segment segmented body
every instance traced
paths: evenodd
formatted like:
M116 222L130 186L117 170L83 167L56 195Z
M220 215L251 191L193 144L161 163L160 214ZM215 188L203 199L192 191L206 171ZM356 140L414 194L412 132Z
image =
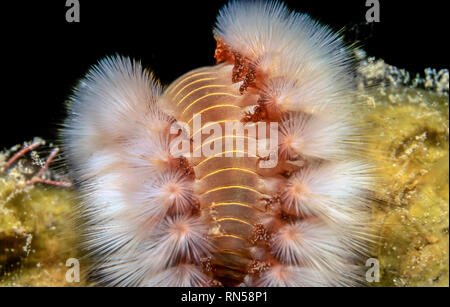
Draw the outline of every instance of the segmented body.
M195 174L195 196L199 199L202 215L208 223L208 237L213 242L212 261L215 278L226 283L240 283L247 274L253 258L250 251L257 224L261 221L265 211L264 192L261 188L261 178L258 172L259 157L248 151L248 136L239 135L235 130L233 134L227 135L226 124L240 123L245 119L244 102L253 98L241 94L237 85L232 83L232 65L220 65L215 67L201 69L188 73L176 81L166 90L166 94L161 98L164 103L171 104L175 111L174 117L180 122L184 122L189 125L192 142L195 136L201 139L200 146L212 148L220 141L220 145L212 155L206 155L197 148L193 148L192 155L196 153L202 156L188 159ZM223 134L214 140L208 132L208 128L217 123L222 128ZM243 138L244 150L238 150L235 144L237 138ZM194 127L194 117L201 118L200 126ZM226 146L226 141L234 143L231 149Z

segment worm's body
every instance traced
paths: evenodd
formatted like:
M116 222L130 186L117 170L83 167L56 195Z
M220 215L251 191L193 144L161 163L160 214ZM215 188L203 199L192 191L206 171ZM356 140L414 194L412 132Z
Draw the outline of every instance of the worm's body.
M244 100L252 100L245 95L241 95L237 86L232 84L232 66L221 65L216 67L200 69L187 74L176 81L168 88L162 100L173 106L175 111L174 117L179 121L188 123L192 139L197 138L201 140L201 146L193 145L195 152L200 151L198 147L209 148L214 145L219 148L211 155L198 154L201 156L190 159L195 175L195 192L200 204L201 212L208 225L208 235L214 246L211 262L215 269L214 276L223 281L242 283L252 260L251 252L252 240L256 230L255 226L261 221L265 209L263 200L264 192L261 188L262 179L258 173L258 166L259 158L254 154L248 154L248 136L234 132L227 134L226 125L242 123L245 114L243 110ZM221 126L222 134L215 138L201 132L214 124ZM195 115L202 120L199 127L194 127ZM239 151L234 143L241 141L244 146L243 150ZM234 144L227 151L226 141ZM237 157L239 152L242 157Z

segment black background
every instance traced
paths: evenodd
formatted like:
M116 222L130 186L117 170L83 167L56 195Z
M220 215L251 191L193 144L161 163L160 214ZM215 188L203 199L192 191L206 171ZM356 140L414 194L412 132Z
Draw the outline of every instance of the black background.
M2 2L0 8L2 27L1 48L2 58L2 91L0 107L0 149L40 136L48 140L56 140L58 132L65 115L65 102L74 87L90 66L106 55L120 54L140 59L146 67L150 67L165 85L189 70L214 63L215 42L211 33L217 12L227 1L223 0L197 1L136 1L80 0L81 23L67 23L65 19L65 0L53 1L35 1L17 1L13 4ZM381 22L369 27L363 25L367 8L364 0L299 0L285 1L290 8L307 13L338 30L345 27L344 33L350 38L357 36L360 45L372 55L400 68L405 68L413 73L422 72L427 67L448 68L447 48L443 48L447 41L447 10L444 6L444 1L421 1L379 0L381 5ZM359 29L358 33L354 31L355 25Z

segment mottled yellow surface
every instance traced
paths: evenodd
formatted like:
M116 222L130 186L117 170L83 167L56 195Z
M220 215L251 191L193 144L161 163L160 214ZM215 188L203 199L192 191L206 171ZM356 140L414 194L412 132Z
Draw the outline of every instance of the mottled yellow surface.
M438 80L447 83L434 86L434 90L419 88L414 88L398 83L363 89L361 100L368 106L368 112L365 117L370 137L369 148L378 169L379 183L375 196L381 200L373 208L376 231L379 237L373 254L380 261L381 279L379 286L449 286L449 122L448 95L439 90L444 87L448 89L448 71L446 76ZM388 66L381 62L371 64L373 71L385 70Z
M39 184L26 187L25 182L37 169L25 157L8 170L0 170L0 286L78 286L66 282L66 260L77 256L74 231L72 226L70 215L74 202L74 194L69 189L55 188ZM0 154L0 167L6 160L6 154Z

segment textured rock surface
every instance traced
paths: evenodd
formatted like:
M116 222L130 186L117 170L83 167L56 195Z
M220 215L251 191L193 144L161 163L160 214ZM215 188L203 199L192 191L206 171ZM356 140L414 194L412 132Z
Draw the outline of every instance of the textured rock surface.
M374 208L374 218L378 236L377 245L373 254L380 261L381 281L378 285L385 286L449 286L449 161L449 124L448 71L444 70L438 72L426 69L426 78L411 80L407 73L387 65L382 61L364 60L361 66L361 98L368 106L368 112L364 118L369 130L371 150L380 173L380 188L377 196L381 200Z
M66 282L65 274L68 269L66 265L66 260L77 255L75 247L75 238L70 216L73 205L74 194L69 189L55 188L39 184L27 185L26 183L42 164L36 152L28 154L7 170L3 169L0 173L0 286L59 286L74 285ZM11 156L7 153L0 153L0 167Z

